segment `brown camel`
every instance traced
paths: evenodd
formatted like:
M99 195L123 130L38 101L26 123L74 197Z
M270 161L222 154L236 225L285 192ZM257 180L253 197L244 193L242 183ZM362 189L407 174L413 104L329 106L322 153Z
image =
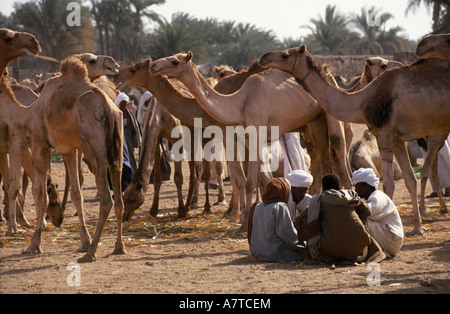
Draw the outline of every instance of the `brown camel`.
M377 140L382 160L383 189L391 198L395 187L392 168L393 156L395 154L403 174L406 186L411 196L414 215L414 229L411 234L423 234L421 218L417 202L417 183L411 168L405 142L432 134L447 134L450 130L450 112L449 108L450 90L450 65L446 62L439 60L422 60L412 65L393 69L386 71L361 91L354 93L347 93L328 81L325 67L321 66L307 51L305 45L287 50L265 53L260 60L260 65L267 67L275 67L293 74L306 90L312 94L327 112L340 120L355 123L366 124ZM430 160L434 160L441 145L435 145ZM422 172L425 176L424 169L430 165L425 164ZM447 136L442 137L442 144Z
M119 83L118 88L125 86L133 86L142 87L149 90L168 111L161 111L161 114L171 114L177 117L183 125L189 128L194 127L194 118L201 118L203 127L216 125L225 131L226 126L210 117L198 104L195 99L191 98L183 89L187 89L181 83L173 80L170 81L162 76L153 76L149 74L149 70L152 63L151 57L140 61L134 65L120 70L118 75L115 78L115 82ZM143 202L143 193L141 189L141 184L137 185L132 182L126 190L124 195L126 212L128 207L137 209L142 204L136 203L127 205L127 200L139 199L140 202ZM236 191L242 190L242 182L246 179L240 166L233 163L230 167L231 179L234 186L236 186ZM219 190L219 203L224 201L223 188ZM231 208L235 209L232 219L237 219L237 203ZM205 175L209 176L209 166L205 164ZM194 184L197 179L191 175L190 186ZM222 173L221 164L217 163L218 168L215 172ZM190 171L195 174L194 164L190 163ZM208 212L210 207L208 200L205 205L205 211ZM190 206L190 199L193 197L188 195L186 207ZM205 189L208 191L207 185L209 180L205 177ZM242 179L235 182L236 177ZM191 135L195 134L191 130ZM135 194L140 194L139 198ZM233 166L237 167L235 170ZM170 139L170 136L166 138ZM238 199L237 197L232 199Z
M149 182L151 172L154 168L153 184L154 182L154 196L152 205L150 211L151 216L156 217L158 212L159 204L159 193L162 182L161 168L160 165L161 159L160 138L166 138L171 140L171 133L174 128L181 128L180 121L168 113L166 109L155 99L153 99L144 117L143 134L138 168L132 177L132 181L127 187L124 193L125 210L123 219L126 220L130 219L133 212L137 209L144 203L145 195ZM178 218L186 217L187 210L183 202L182 190L183 178L181 161L175 161L174 181L177 188L178 206Z
M416 49L416 54L419 58L426 59L432 59L430 58L440 59L445 61L450 62L450 34L438 34L434 35L430 35L422 39L419 43Z
M266 141L271 135L271 127L278 127L279 136L305 125L317 117L321 111L316 101L307 93L303 91L291 77L279 71L265 71L266 75L255 75L248 78L237 92L229 95L221 94L209 87L191 60L193 55L189 52L176 54L153 62L150 72L154 75L167 75L177 77L189 88L200 105L211 117L228 125L241 126L245 128L267 127L270 135L258 134L259 143ZM246 185L246 207L245 212L241 214L241 221L245 230L248 213L256 187L258 169L260 157L257 152L256 161L249 162L248 175Z
M66 159L72 187L71 192L73 202L77 210L81 226L81 244L80 251L87 251L86 255L78 260L81 262L95 261L95 254L102 231L112 206L112 202L107 183L107 169L109 168L114 194L114 205L118 226L118 233L114 253L120 254L124 252L122 238L122 225L123 203L120 183L122 160L122 113L102 91L90 83L87 74L86 66L77 57L69 57L61 63L61 75L49 80L46 84L38 100L29 107L24 107L17 102L7 82L3 79L0 85L1 118L7 121L10 131L16 132L16 144L10 147L12 171L20 169L24 143L26 137L31 140L32 154L34 165L34 173L33 192L38 216L36 228L29 247L23 252L30 254L41 252L41 238L43 217L47 202L46 178L50 162L52 148ZM77 159L74 153L77 148L82 149L92 162L100 199L100 211L98 225L92 243L84 219L83 207L77 172Z

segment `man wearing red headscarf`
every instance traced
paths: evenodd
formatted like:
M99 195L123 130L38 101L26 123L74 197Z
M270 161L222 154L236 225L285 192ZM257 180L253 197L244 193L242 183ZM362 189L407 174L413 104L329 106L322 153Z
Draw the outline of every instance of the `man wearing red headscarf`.
M287 205L289 199L290 189L290 183L283 178L275 178L268 183L262 198L262 202L253 205L249 213L248 238L251 254L260 261L271 262L291 262L303 259L306 255L306 249L298 240L297 233L292 222Z

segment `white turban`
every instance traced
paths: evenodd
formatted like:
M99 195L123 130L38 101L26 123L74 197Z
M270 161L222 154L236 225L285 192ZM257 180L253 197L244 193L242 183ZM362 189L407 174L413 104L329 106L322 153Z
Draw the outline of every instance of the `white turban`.
M127 101L127 102L129 101L129 97L124 93L120 93L116 98L114 102L115 102L116 106L119 106L122 101Z
M353 173L352 181L355 186L357 183L364 182L376 188L378 187L379 181L379 180L372 168L361 168L357 170Z
M313 180L313 178L311 174L304 170L294 170L286 176L286 180L289 182L292 187L308 187L312 184Z
M150 92L146 91L142 96L140 100L140 105L143 105L144 103L150 99L151 99L152 95Z

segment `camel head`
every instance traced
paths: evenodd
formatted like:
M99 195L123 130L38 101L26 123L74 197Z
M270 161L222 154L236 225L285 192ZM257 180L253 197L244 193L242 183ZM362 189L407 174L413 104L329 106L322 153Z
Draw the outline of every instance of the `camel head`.
M213 70L213 77L217 79L217 80L221 80L223 78L237 73L231 66L227 65L221 65L219 66L215 66Z
M58 185L52 182L50 178L48 178L47 181L47 187L48 199L49 201L46 213L50 218L52 222L52 224L56 227L60 227L63 221L63 211L59 197L58 189Z
M315 68L317 65L307 50L306 45L303 44L298 47L285 50L281 51L274 51L265 53L259 60L259 65L265 68L274 67L292 74L296 70L296 77L304 77L306 78L311 69Z
M90 80L92 81L99 77L103 75L116 75L118 72L120 67L118 63L111 57L102 55L95 55L91 53L85 53L83 54L79 54L77 55L80 59L86 66Z
M148 80L157 80L149 74L149 70L153 60L149 56L149 58L141 60L134 65L125 68L121 68L118 72L114 77L114 81L117 89L121 89L124 87L145 87Z
M192 58L193 58L193 54L190 50L188 53L183 52L167 57L154 61L150 67L150 73L153 75L165 75L175 77L179 77L180 73L184 72Z
M136 180L137 177L135 173L133 176L133 181L129 184L125 190L123 199L124 203L124 208L123 221L128 221L136 210L140 208L140 206L144 203L145 197L143 187L144 186L140 180ZM138 169L136 173L140 172Z
M363 73L363 75L367 81L368 84L386 70L395 68L403 66L403 64L399 62L395 61L390 61L386 59L379 57L368 57L370 58L366 58Z
M0 49L2 58L7 58L10 60L26 54L34 56L41 52L41 48L36 38L31 34L24 32L16 32L9 29L4 28L0 28Z
M424 59L434 58L439 59L450 62L450 34L439 34L435 35L430 35L422 39L419 43L416 49L416 55L421 58Z

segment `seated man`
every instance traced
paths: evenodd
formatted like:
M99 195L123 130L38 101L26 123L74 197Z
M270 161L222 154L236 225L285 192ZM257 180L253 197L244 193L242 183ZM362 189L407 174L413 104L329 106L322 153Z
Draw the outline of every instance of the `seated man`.
M287 175L286 179L290 184L291 188L291 192L289 196L289 200L287 204L292 221L305 209L309 206L312 196L307 193L309 187L312 183L313 179L312 175L308 172L303 170L294 170Z
M312 259L330 263L337 263L346 264L355 262L370 261L378 262L385 258L385 256L376 242L370 235L364 224L367 217L370 216L371 212L367 205L361 200L355 191L340 189L340 180L335 174L327 174L322 179L322 183L323 193L312 197L308 210L301 214L298 219L306 219L306 223L300 224L296 222L296 226L305 226L307 239L308 249Z
M251 254L260 261L269 262L291 262L303 259L306 255L306 249L297 241L297 234L292 222L286 203L288 202L290 191L290 184L283 178L273 178L267 185L264 193L262 196L262 202L253 205L250 211L248 219L248 238Z
M372 213L367 219L367 226L370 234L379 244L381 248L391 256L395 256L401 249L404 235L402 222L400 216L396 207L390 198L383 192L377 189L379 181L372 168L361 168L353 173L352 181L355 186L355 190L361 198L365 199Z

